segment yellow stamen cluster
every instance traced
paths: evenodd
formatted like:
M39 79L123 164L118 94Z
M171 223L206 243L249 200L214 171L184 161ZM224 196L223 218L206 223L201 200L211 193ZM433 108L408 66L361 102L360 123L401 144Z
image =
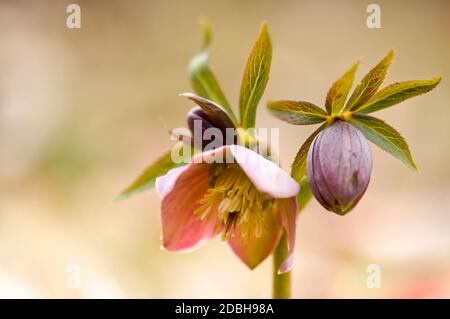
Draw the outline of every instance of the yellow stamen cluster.
M216 230L222 229L222 239L225 240L230 234L234 235L234 230L238 228L242 239L248 238L253 233L255 237L259 238L269 227L268 222L270 214L273 213L275 202L273 198L258 191L253 184L237 164L217 164L211 167L210 174L210 182L211 186L208 191L199 202L200 206L194 213L199 219L208 222L213 216L213 214L217 214Z

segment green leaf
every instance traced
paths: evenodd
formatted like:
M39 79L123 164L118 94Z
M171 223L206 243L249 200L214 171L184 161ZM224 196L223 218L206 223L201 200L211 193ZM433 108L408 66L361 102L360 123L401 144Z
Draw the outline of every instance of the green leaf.
M212 32L209 24L204 20L202 24L204 41L201 52L192 58L189 65L189 74L194 91L199 95L215 102L224 108L236 125L237 123L236 117L220 86L208 64L209 54L212 41Z
M374 117L362 114L354 114L349 122L363 133L365 137L381 148L395 157L399 159L409 167L415 170L417 170L408 146L405 140L400 133L383 121Z
M245 128L253 128L255 125L256 112L257 106L263 94L268 81L272 56L272 46L268 31L267 23L263 22L259 35L250 52L243 76L240 92L240 98L239 102L241 125Z
M295 101L282 100L278 101L269 101L267 105L268 109L273 115L282 120L291 124L298 125L304 125L315 124L320 123L326 120L327 116L326 112L319 107L309 102L301 101Z
M171 151L169 151L145 169L134 182L133 182L118 195L113 199L116 201L120 200L125 199L131 196L153 187L157 177L159 177L167 173L171 169L181 165L172 161Z
M306 176L304 176L301 181L300 184L300 190L298 194L297 195L297 204L298 202L297 209L298 213L300 213L305 207L309 202L312 199L313 195L311 188L309 186L308 180Z
M338 114L343 107L346 100L349 92L353 84L354 78L360 62L358 61L339 79L336 81L328 91L325 104L328 114Z
M394 50L391 50L378 64L367 73L356 87L343 110L350 110L352 111L358 108L362 105L366 103L377 91L381 85L384 80L387 73L389 67L395 54Z
M310 146L314 139L317 135L321 131L327 126L327 123L324 123L315 131L309 136L299 150L291 166L291 175L298 183L302 183L301 182L306 173L306 160L307 156Z
M405 100L428 92L435 88L441 82L441 77L437 77L430 80L414 80L395 83L388 86L378 92L366 103L355 110L356 112L369 113L377 111L397 104Z

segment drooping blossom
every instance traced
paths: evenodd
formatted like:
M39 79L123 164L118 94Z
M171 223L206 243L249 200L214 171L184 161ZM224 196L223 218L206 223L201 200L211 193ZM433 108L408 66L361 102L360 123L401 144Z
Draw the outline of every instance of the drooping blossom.
M295 224L297 208L296 197L300 186L284 171L274 163L253 151L238 145L226 145L219 148L195 156L189 164L172 170L156 180L156 187L162 199L161 210L163 248L173 251L179 251L190 249L220 233L223 240L226 240L238 257L251 268L255 267L274 251L284 229L288 239L289 257L284 261L279 270L281 274L291 269L295 238ZM228 159L225 163L221 163L224 158Z

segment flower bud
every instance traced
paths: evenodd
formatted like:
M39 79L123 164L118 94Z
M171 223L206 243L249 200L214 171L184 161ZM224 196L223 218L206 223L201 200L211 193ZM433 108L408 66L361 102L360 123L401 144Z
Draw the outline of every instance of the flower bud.
M372 160L370 148L367 140L362 133L350 124L339 120L318 134L310 147L307 158L307 175L310 186L315 197L325 208L338 214L343 215L351 210L358 202L363 195L369 183L372 166Z
M227 140L228 141L234 141L237 139L233 136L227 138L227 134L233 134L235 130L231 129L227 130L227 126L223 123L221 123L216 120L211 119L203 109L199 107L193 107L187 115L187 123L193 137L195 146L203 150L203 149L213 141L214 141L220 146L228 144L233 144L233 142L227 144Z

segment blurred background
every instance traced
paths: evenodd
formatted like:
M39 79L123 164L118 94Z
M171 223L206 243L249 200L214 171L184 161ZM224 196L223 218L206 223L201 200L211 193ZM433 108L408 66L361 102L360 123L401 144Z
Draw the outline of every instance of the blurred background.
M113 203L112 198L149 164L172 145L168 130L185 125L185 113L191 106L179 93L191 90L186 71L188 61L200 48L202 35L197 21L204 16L211 22L215 36L211 64L230 102L237 104L241 77L249 50L257 35L262 20L268 20L274 47L271 78L259 109L257 127L280 127L282 165L287 169L298 148L315 127L289 126L267 114L263 105L268 99L306 99L322 106L328 87L358 58L362 58L358 79L394 47L397 55L386 82L442 76L444 80L434 91L376 114L399 130L409 142L420 171L414 173L393 157L373 146L374 166L371 183L359 205L347 216L341 217L326 211L313 200L299 218L293 288L294 297L395 298L450 297L450 105L450 46L448 32L450 25L450 3L446 1L375 1L381 8L382 29L369 29L366 25L368 1L196 1L9 1L1 0L0 9L0 297L61 297L65 298L118 297L262 298L271 296L271 263L269 259L252 272L217 238L192 253L177 254L160 250L160 231L159 200L155 191L151 190L125 201ZM68 29L66 7L72 2L81 6L81 29ZM381 268L381 288L367 288L368 268L373 263Z

